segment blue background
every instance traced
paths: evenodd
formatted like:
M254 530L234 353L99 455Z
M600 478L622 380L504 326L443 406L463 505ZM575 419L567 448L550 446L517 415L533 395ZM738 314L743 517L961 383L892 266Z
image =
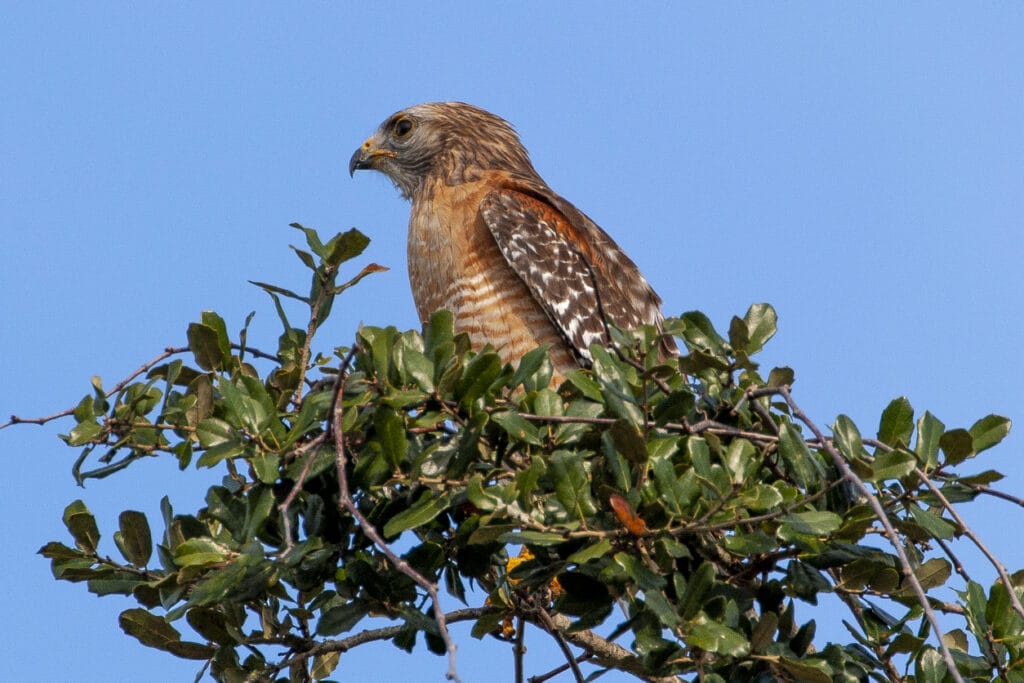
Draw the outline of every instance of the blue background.
M824 425L844 411L871 435L884 405L900 394L954 426L966 426L989 412L1024 418L1020 268L1024 255L1024 5L935 3L646 4L640 10L590 3L436 4L104 3L4 3L0 34L0 293L0 415L42 416L78 403L96 373L108 387L170 344L183 345L186 324L213 308L236 330L253 309L252 344L273 349L280 328L269 299L247 279L305 288L306 272L286 247L302 240L287 224L296 220L329 234L355 225L374 240L362 258L391 267L343 297L321 337L322 348L349 343L358 324L417 326L404 267L407 206L382 175L345 173L349 154L390 112L421 101L459 99L485 107L515 124L547 182L606 228L643 269L672 314L703 309L722 330L753 302L770 301L780 313L779 333L762 356L762 363L796 368L795 397ZM76 454L56 440L69 422L0 431L0 540L4 549L6 618L0 621L0 680L191 681L198 665L138 645L116 626L127 600L94 597L78 585L54 582L37 550L45 541L68 538L59 515L79 495L97 515L108 553L119 510L139 508L158 521L158 498L167 492L178 510L195 510L218 471L178 472L169 457L142 462L120 475L77 489L68 472ZM419 651L411 657L382 642L343 655L336 679L382 681L443 680L445 661ZM991 501L967 507L967 517L1011 568L1024 566L1017 533L1024 511ZM457 628L460 673L465 681L511 680L510 648L493 640L479 643ZM1009 473L1001 487L1020 493L1022 440L1015 434L977 466ZM527 674L540 674L561 661L538 633L528 637ZM995 572L960 544L973 575L987 586ZM819 631L845 637L841 626L819 613Z

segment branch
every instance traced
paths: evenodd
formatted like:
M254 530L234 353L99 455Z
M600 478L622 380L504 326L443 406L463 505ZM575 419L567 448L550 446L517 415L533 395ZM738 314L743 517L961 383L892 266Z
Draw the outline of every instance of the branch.
M167 347L160 355L145 363L121 381L116 384L109 390L104 391L105 397L117 393L123 389L133 380L140 375L148 371L164 360L174 355L188 351L188 347ZM42 425L54 420L74 414L75 406L49 416L34 418L24 418L14 415L10 417L9 421L0 425L0 429L17 424L35 424Z
M986 557L996 570L1007 592L1015 611L1024 619L1024 607L1017 596L1015 589L1004 566L965 522L941 491L920 469L915 467L914 471L919 480L923 482L938 499L949 513L960 529Z
M552 624L562 633L566 640L587 651L597 663L606 667L624 671L650 683L678 683L679 679L675 676L661 677L652 676L646 672L646 668L640 658L627 649L600 636L589 630L575 631L568 631L572 621L567 617L560 614L550 614Z
M845 479L852 483L866 499L884 528L886 536L894 548L899 559L903 576L910 584L927 619L938 641L938 645L949 674L957 683L964 683L943 637L943 633L939 626L937 617L922 586L914 573L899 537L891 523L884 508L876 496L872 494L864 483L851 469L845 459L825 437L818 426L813 422L794 401L787 386L782 386L775 391L784 398L794 416L808 427L815 435L829 455Z
M446 677L450 680L460 683L456 667L456 647L447 628L445 616L440 601L437 586L414 569L404 560L395 553L357 507L351 495L347 479L347 458L345 452L343 426L343 393L348 374L340 372L336 379L332 429L336 450L336 460L339 488L339 506L352 515L358 522L362 531L391 562L396 569L407 576L428 593L431 599L436 621L448 653L449 667ZM342 366L347 365L348 360L359 347L354 344Z
M342 639L328 640L316 643L307 650L298 653L271 667L271 671L278 672L308 658L335 652L345 652L364 644L394 638L409 627L405 625L399 625L374 629L369 629ZM479 607L455 610L444 615L446 623L455 623L479 618L494 608L488 607Z

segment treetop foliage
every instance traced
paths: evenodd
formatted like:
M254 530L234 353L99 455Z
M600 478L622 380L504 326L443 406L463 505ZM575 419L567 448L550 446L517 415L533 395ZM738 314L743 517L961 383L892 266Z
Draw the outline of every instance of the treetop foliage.
M957 539L985 547L957 510L982 494L1023 502L990 487L1002 477L976 459L1009 433L1009 420L990 414L965 429L951 427L899 397L887 405L872 436L840 414L826 435L794 402L791 368L762 371L753 359L775 332L775 311L765 303L752 306L722 334L699 311L666 321L665 331L686 345L683 357L664 359L657 354L659 330L616 331L616 349L593 346L593 368L571 371L561 387L551 387L552 368L544 347L529 353L516 365L503 365L492 349L473 350L445 311L434 316L421 332L362 326L349 346L318 350L313 344L338 295L379 268L371 264L339 284L341 269L362 252L369 240L353 229L323 242L314 231L297 225L307 242L295 252L312 274L308 294L264 283L284 330L273 353L249 347L246 326L233 338L219 314L206 312L187 328L188 347L170 348L109 390L97 379L76 407L52 417L73 416L65 442L80 452L72 471L78 481L109 476L147 457L175 457L182 468L214 468L224 473L197 511L175 510L165 497L160 521L130 510L121 513L112 536L120 558L100 550L112 520L97 521L81 500L64 509L70 543L52 541L41 548L58 579L82 583L95 595L126 594L139 603L119 616L121 629L144 645L197 661L198 672L220 681L323 680L344 675L344 652L354 647L423 648L448 658L437 674L459 675L449 623L471 620L473 637L507 639L515 680L523 681L525 633L555 639L566 660L531 680L582 680L613 669L647 680L756 681L1024 681L1023 573L1011 574L989 555L1000 577L988 587L966 573L954 552ZM816 641L816 604L829 593L845 607L846 642ZM284 300L302 302L306 318L297 326L286 316ZM186 623L199 638L181 636Z

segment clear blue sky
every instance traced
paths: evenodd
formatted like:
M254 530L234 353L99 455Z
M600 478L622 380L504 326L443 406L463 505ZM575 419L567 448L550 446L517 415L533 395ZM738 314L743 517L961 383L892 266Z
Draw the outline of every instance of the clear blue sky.
M364 257L392 268L345 296L321 342L348 344L358 323L416 326L404 263L407 207L383 176L345 172L350 153L386 115L416 102L459 98L513 121L548 183L605 227L643 268L671 314L701 308L723 329L753 301L775 304L781 329L762 361L796 368L795 397L825 425L843 411L871 434L883 407L898 394L956 427L994 411L1015 419L1019 429L986 461L1010 475L1002 485L1020 494L1024 477L1021 268L1024 256L1024 6L1017 4L890 3L664 4L631 10L590 3L369 3L361 10L348 3L103 3L87 10L75 3L4 3L0 40L0 228L3 237L0 415L41 416L77 403L95 373L109 386L169 344L183 344L186 325L204 309L218 310L236 331L254 309L253 341L272 348L279 327L268 299L248 279L302 287L306 276L287 246L301 237L286 225L295 220L328 232L357 226L374 240ZM168 489L178 510L196 509L216 471L179 473L167 459L143 463L118 476L77 489L68 473L75 455L55 438L67 424L0 431L0 538L6 563L0 680L191 681L196 665L138 645L119 632L116 615L129 603L51 580L47 562L33 553L46 541L67 538L59 517L65 504L81 495L99 518L108 552L118 511L132 507L157 518L158 499ZM379 644L344 656L337 678L380 681L443 680L444 660ZM979 506L968 516L1012 567L1024 566L1018 534L1024 513L1005 504ZM512 664L506 646L471 640L463 629L459 664L466 681L508 680ZM533 636L531 674L542 672L546 651ZM994 573L968 555L984 584Z

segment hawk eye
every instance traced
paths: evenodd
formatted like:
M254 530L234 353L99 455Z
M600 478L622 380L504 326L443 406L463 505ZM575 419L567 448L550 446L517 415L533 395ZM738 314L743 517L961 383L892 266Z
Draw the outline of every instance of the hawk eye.
M401 138L405 137L410 133L413 128L413 123L410 119L403 117L396 120L393 126L393 130L396 137Z

